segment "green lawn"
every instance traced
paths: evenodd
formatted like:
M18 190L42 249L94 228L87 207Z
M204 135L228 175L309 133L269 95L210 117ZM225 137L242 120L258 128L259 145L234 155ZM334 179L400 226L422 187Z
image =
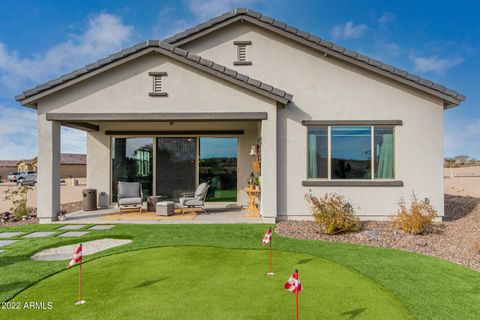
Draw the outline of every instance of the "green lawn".
M133 318L151 319L291 319L294 306L294 296L283 289L282 285L296 267L300 270L300 276L305 289L299 296L304 319L480 319L480 273L459 266L439 259L400 251L361 246L290 239L274 235L276 275L271 278L264 275L268 265L268 252L259 244L267 226L263 225L119 225L110 230L92 232L81 239L85 241L105 237L128 238L134 241L130 244L85 257L85 293L87 304L74 307L77 269L65 270L66 262L43 262L30 260L28 256L42 249L77 242L77 239L48 238L22 240L5 248L9 251L0 254L0 301L53 301L54 309L47 311L12 311L0 310L0 318L17 319L52 319L70 316L82 319L98 318L111 319ZM41 225L4 228L0 231L46 231L55 229L59 225Z

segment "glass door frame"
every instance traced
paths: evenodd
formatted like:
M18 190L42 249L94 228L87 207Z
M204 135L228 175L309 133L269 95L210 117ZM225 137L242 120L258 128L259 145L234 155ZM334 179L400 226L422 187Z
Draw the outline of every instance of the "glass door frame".
M161 137L168 138L196 138L196 144L195 179L196 184L195 189L199 184L199 179L200 143L200 138L204 137L209 138L237 138L237 166L236 170L237 174L237 204L238 202L238 169L239 171L238 163L240 147L240 135L236 134L223 134L219 135L213 134L181 134L175 135L171 134L165 135L153 135L143 134L141 135L111 135L109 140L110 144L110 176L109 180L110 188L110 201L113 202L113 168L112 164L113 148L113 139L118 138L152 138L153 142L152 177L152 194L156 195L157 188L156 183L157 167L156 169L157 147L157 138Z

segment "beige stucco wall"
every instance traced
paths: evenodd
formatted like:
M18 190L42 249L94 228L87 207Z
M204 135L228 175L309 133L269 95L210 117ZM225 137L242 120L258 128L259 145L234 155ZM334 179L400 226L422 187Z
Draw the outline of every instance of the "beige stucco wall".
M155 53L152 53L42 99L39 103L39 113L139 113L144 112L155 113L168 112L172 113L185 112L189 113L222 112L266 112L268 117L262 130L272 143L276 145L276 119L277 107L276 102L245 89ZM244 130L245 134L239 135L238 166L238 203L246 205L246 196L242 189L246 187L246 182L251 171L251 159L249 155L251 145L257 142L260 130L258 122L230 122L159 122L99 122L100 131L87 133L87 187L97 189L98 193L105 192L111 197L110 151L111 137L104 134L106 130ZM273 218L276 214L276 168L272 166L266 169L266 178L263 182L274 195L261 203ZM163 81L163 90L168 93L168 97L152 97L148 95L152 87L152 79L147 73L151 71L162 71L168 74ZM270 154L265 158L270 160L276 155L269 150Z
M304 200L304 194L310 190L319 196L327 192L337 192L347 197L354 204L362 218L381 219L396 212L397 203L401 196L408 196L414 190L421 199L428 197L443 216L442 160L443 156L443 108L440 100L385 79L381 77L322 55L284 38L245 22L236 24L183 46L190 51L283 89L294 95L293 102L277 114L278 134L278 215L293 218L309 218L310 214ZM306 153L307 128L301 125L301 120L403 120L403 126L396 127L396 179L404 181L404 187L302 187L302 180L306 179L307 165ZM249 66L235 66L236 52L235 40L251 40L253 45L247 47L247 57L253 64Z
M415 191L420 198L428 197L443 216L442 158L443 154L443 103L438 99L368 72L335 60L264 30L259 29L247 23L240 23L184 46L195 53L292 93L295 99L287 107L278 109L273 101L162 56L151 54L99 75L41 100L39 106L40 151L45 149L49 155L58 148L57 140L45 136L56 131L56 124L48 124L44 118L45 112L77 113L82 112L96 113L189 112L268 112L268 120L255 124L257 134L261 132L265 156L262 175L262 210L264 216L297 219L311 218L304 201L304 194L310 190L319 196L327 192L336 192L345 196L354 204L361 218L382 219L396 212L398 199ZM396 127L396 179L404 181L404 187L302 187L302 180L306 179L307 165L306 152L307 128L301 125L301 120L402 120L404 125ZM110 138L103 133L105 129L162 130L168 123L135 123L126 124L100 123L101 132L88 134L88 185L100 191L110 189L110 145ZM163 71L168 73L163 82L164 91L168 92L169 97L148 97L152 82L149 71ZM248 47L248 58L253 62L253 66L233 66L236 56L235 40L251 40L253 45ZM175 123L175 128L202 129L204 124L210 129L216 126L235 127L232 123L205 123L201 124ZM242 175L246 167L240 169L239 182L246 181ZM45 156L38 161L52 163L51 159ZM50 180L45 186L56 189L56 185ZM248 131L251 124L238 123ZM56 207L50 204L45 206L45 210ZM244 145L249 148L250 141Z
M82 178L86 177L86 165L74 164L62 164L60 167L60 177L63 178L68 178L72 177L77 178Z

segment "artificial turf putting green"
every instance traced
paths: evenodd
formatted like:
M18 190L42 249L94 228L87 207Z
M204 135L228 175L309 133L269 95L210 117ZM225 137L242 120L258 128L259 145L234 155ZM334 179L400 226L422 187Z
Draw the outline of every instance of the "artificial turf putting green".
M459 319L464 320L480 320L480 273L441 259L397 250L331 242L301 240L282 237L274 232L273 245L277 251L297 253L315 257L334 263L357 272L392 294L416 318L420 320ZM99 230L93 231L79 238L60 237L52 236L41 238L24 238L20 235L12 238L20 241L1 248L6 251L0 254L0 302L9 301L21 295L27 298L23 291L41 284L43 280L59 272L63 274L67 261L37 261L30 259L33 254L44 249L104 238L133 239L131 243L84 257L86 268L97 259L140 250L158 247L186 246L211 247L231 249L258 250L267 254L268 249L260 244L268 225L254 224L245 225L239 224L226 225L162 224L147 225L121 224L109 230ZM62 225L56 224L28 225L0 228L0 232L9 232L18 231L26 233L42 231L54 231ZM0 319L10 319L4 313L22 319L22 311L12 313L0 308ZM49 301L50 295L54 295L56 290L62 290L63 283L60 287L42 293L40 301ZM311 290L311 285L305 281L303 264L300 268L302 280L306 288L305 293ZM351 315L345 315L341 319L362 319ZM295 266L289 266L287 277L294 270ZM143 264L143 259L140 254L137 264ZM341 295L336 297L339 302L343 299ZM187 303L180 299L179 305ZM282 283L287 278L279 277ZM122 278L111 280L121 282ZM316 299L323 299L320 295Z
M305 319L411 319L412 317L394 296L369 278L339 264L310 255L275 250L275 277L264 275L268 268L268 252L263 250L246 250L191 246L177 246L133 251L97 259L84 264L84 294L87 304L75 307L78 268L70 269L43 280L21 293L12 300L23 303L27 301L53 301L53 309L44 311L34 310L10 311L5 314L10 319L161 319L292 319L294 315L294 295L282 288L295 267L299 269L301 280L305 288L300 294L301 316Z

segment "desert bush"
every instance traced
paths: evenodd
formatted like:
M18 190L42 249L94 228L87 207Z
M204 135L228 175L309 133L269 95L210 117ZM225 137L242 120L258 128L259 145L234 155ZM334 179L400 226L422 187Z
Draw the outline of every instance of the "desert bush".
M359 220L355 215L353 206L340 195L333 193L327 193L323 198L318 198L311 193L307 193L305 198L312 211L316 223L323 227L327 234L336 234L346 232L352 232L360 230L360 224Z
M394 220L396 227L406 232L407 233L417 235L426 232L428 227L432 224L435 217L437 217L437 212L433 206L429 203L428 198L422 201L418 200L416 195L412 192L410 208L408 207L403 196L399 202L399 208L398 213Z
M476 253L480 255L480 242L476 242L473 247L473 248L475 252Z
M4 191L5 196L4 199L8 201L11 201L12 205L10 209L13 213L16 218L20 219L29 214L34 210L27 206L27 200L28 192L33 189L28 186L21 186L20 188L8 189Z

